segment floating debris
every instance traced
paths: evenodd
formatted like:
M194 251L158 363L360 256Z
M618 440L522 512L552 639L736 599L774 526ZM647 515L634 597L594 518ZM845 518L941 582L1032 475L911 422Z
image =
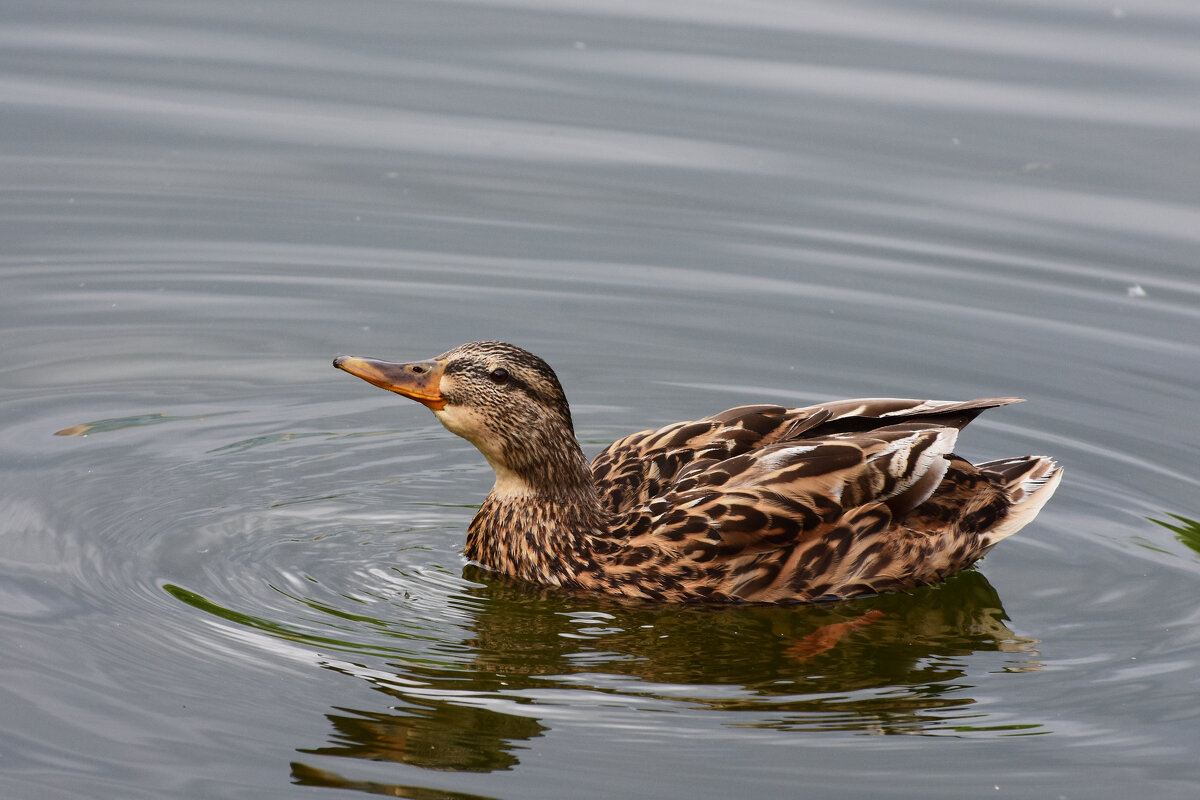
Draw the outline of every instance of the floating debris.
M221 412L217 414L212 414L185 416L170 416L159 413L138 415L118 418L104 419L70 426L55 432L55 436L73 436L82 437L94 433L103 433L133 427L160 424L170 422L203 419L214 416L237 412Z

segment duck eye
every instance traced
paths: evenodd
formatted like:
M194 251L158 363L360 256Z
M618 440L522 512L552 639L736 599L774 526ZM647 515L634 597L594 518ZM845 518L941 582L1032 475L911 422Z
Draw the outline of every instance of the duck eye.
M490 380L499 385L505 384L509 378L509 372L505 369L500 367L493 370L489 375Z

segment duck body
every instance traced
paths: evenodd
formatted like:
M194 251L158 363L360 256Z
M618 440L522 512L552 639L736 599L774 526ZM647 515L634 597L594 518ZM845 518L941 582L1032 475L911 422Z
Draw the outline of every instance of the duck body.
M400 364L350 357L335 359L335 366L429 406L448 429L475 443L493 467L497 480L469 527L465 555L482 565L514 578L569 590L660 602L801 602L854 597L936 583L975 562L995 544L1030 522L1056 489L1063 472L1049 457L1029 456L973 465L952 453L959 431L983 410L1020 401L1001 397L960 402L878 398L840 401L795 409L772 405L743 406L701 419L632 434L609 446L588 464L575 438L569 408L556 375L544 361L521 349L501 342L473 342L426 361Z

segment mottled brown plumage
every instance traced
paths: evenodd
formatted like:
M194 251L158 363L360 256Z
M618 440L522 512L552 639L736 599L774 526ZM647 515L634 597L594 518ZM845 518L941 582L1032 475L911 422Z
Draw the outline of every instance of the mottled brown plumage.
M476 444L496 472L496 482L468 529L466 555L482 565L523 580L565 589L655 601L807 601L851 597L935 583L974 562L996 543L1030 522L1054 491L1063 473L1049 457L1031 456L973 465L951 453L959 431L984 409L1019 401L1004 397L958 402L894 399L847 400L794 409L771 405L742 406L702 419L633 434L609 446L589 466L575 438L569 407L556 375L543 360L513 345L474 341L428 361L399 364L349 357L335 359L335 366L429 406L448 429Z

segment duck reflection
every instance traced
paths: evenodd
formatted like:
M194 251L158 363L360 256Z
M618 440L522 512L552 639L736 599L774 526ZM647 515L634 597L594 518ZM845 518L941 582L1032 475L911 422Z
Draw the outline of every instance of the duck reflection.
M519 763L512 744L539 736L547 729L532 718L505 713L474 705L462 705L440 700L406 697L393 690L387 690L399 703L385 712L343 710L327 715L335 730L332 746L301 751L312 754L356 757L379 761L395 761L425 768L460 771L487 772L508 769ZM448 676L442 676L442 684L448 682Z
M514 768L526 743L549 730L538 719L538 696L548 691L589 691L633 698L658 697L716 710L747 713L730 723L790 730L846 730L879 733L917 733L961 727L972 703L967 657L980 652L1012 653L1001 668L1012 671L1037 670L1035 641L1014 635L996 592L981 574L969 570L937 587L855 601L811 606L631 606L598 599L563 598L475 571L467 575L481 584L470 603L474 616L463 645L470 662L442 668L396 664L400 685L374 682L378 691L388 696L388 709L341 710L327 715L335 731L329 745L303 753L393 761L431 769L462 771L493 771ZM319 772L325 785L337 785L338 776L298 764L311 782Z
M995 590L980 573L971 571L936 587L908 595L890 594L864 600L805 606L739 606L707 605L663 607L626 606L594 601L575 603L478 574L470 576L485 581L488 601L479 612L468 645L473 649L477 680L488 683L487 673L504 676L510 689L518 677L599 673L631 676L648 683L739 686L756 696L804 692L829 693L897 685L917 685L963 675L954 658L980 651L1028 653L1037 642L1014 635ZM1023 659L1018 670L1035 667Z

